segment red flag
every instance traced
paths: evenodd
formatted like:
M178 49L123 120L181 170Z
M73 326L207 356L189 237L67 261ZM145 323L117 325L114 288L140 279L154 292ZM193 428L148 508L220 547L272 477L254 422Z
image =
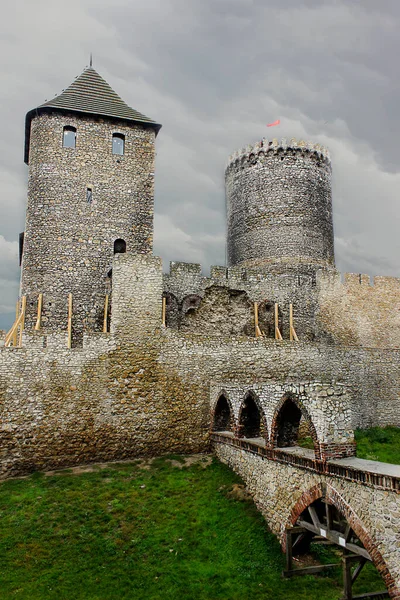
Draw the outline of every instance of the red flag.
M275 122L267 124L267 127L275 126L280 124L280 120L279 119L275 121Z

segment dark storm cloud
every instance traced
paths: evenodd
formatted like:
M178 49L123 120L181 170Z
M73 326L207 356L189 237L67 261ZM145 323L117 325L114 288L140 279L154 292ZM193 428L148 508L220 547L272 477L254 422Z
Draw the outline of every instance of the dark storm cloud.
M22 166L23 120L26 111L59 93L81 72L92 49L96 68L130 105L164 124L157 141L155 252L166 258L200 262L204 265L224 263L225 211L223 171L230 152L270 134L265 125L279 117L283 125L273 130L273 136L297 137L321 143L331 149L334 172L334 203L337 265L343 270L399 275L397 260L400 248L398 239L400 174L398 164L399 118L399 43L400 6L397 1L245 0L72 0L68 2L41 0L35 3L19 0L4 10L0 46L1 104L0 177L1 193L0 249L6 244L0 276L0 311L12 311L17 290L15 260L17 233L22 230L27 170Z

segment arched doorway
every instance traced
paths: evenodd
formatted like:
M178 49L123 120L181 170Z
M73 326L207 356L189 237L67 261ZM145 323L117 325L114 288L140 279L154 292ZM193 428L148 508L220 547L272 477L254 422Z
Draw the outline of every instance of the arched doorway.
M266 439L267 433L265 419L258 401L254 393L250 392L245 396L239 412L238 436L248 438L261 438Z
M218 399L214 410L212 430L216 432L219 431L232 431L233 427L233 415L231 407L229 402L225 395L221 394Z
M318 459L320 455L319 445L315 428L308 413L305 408L293 394L286 394L281 400L276 408L271 428L271 438L273 446L279 448L287 448L300 445L304 447L313 449Z

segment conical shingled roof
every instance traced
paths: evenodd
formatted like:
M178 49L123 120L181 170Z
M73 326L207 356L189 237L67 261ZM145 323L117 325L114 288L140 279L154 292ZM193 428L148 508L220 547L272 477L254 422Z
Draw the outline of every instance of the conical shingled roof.
M62 111L83 113L145 124L154 128L157 134L161 125L137 111L128 106L103 78L102 78L92 66L86 68L76 80L58 96L27 113L26 122L25 162L28 162L29 152L30 122L35 115L54 109L58 109Z

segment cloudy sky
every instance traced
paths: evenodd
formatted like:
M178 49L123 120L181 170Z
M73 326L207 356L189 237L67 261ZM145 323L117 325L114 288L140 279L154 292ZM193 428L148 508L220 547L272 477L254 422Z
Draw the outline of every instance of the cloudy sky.
M66 88L88 63L92 51L96 69L128 104L164 125L157 139L155 253L167 260L201 262L206 273L210 264L225 264L224 170L228 156L236 149L267 136L297 138L318 142L330 148L333 163L334 209L337 265L340 270L400 276L400 213L399 120L400 92L400 0L67 0L16 0L3 6L0 27L0 110L0 328L10 326L18 291L17 237L24 228L27 170L23 162L24 113ZM280 119L281 126L266 130L266 123Z

